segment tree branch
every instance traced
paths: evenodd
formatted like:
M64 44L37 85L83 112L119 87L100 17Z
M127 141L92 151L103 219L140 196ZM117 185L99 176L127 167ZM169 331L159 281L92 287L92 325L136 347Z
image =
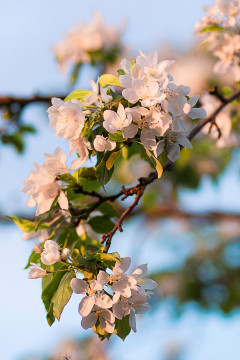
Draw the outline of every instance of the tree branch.
M5 106L7 107L12 105L13 104L19 104L21 108L22 107L31 103L38 102L51 103L51 100L53 96L45 96L37 95L37 94L31 97L22 97L4 96L0 96L0 107ZM61 96L57 96L62 99L65 97Z

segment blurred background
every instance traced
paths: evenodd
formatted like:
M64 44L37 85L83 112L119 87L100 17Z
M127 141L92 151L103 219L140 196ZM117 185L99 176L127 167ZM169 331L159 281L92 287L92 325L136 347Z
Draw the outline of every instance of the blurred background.
M195 23L203 16L202 6L211 4L211 0L172 0L167 2L162 0L150 0L146 3L123 1L118 3L107 0L86 2L57 0L36 2L29 1L1 0L0 42L1 46L0 69L0 137L0 171L1 175L0 218L1 275L2 295L0 299L1 317L1 358L5 360L81 359L114 360L143 359L147 357L153 360L238 360L240 350L240 280L240 206L239 199L240 151L235 147L217 147L214 139L203 134L193 141L194 151L184 150L172 171L148 188L140 206L124 226L124 232L115 235L112 245L112 251L118 251L121 256L132 256L133 266L148 262L151 275L160 285L151 303L152 311L138 319L137 334L132 333L124 342L114 336L108 341L101 343L80 325L81 319L77 311L79 299L73 295L62 316L61 321L49 328L45 318L45 310L41 300L41 280L31 281L27 279L27 272L23 270L33 245L32 241L23 241L21 232L7 219L6 215L33 217L33 211L25 206L26 198L20 191L22 181L33 167L32 162L41 163L44 159L43 152L51 154L58 145L68 154L68 144L62 139L53 136L54 131L49 128L47 114L48 98L54 95L64 96L74 89L89 88L89 78L96 79L102 70L115 73L118 66L118 56L134 58L140 48L145 52L157 50L161 59L173 59L177 61L169 71L174 77L176 83L190 86L193 94L202 94L214 85L222 86L227 96L231 92L232 80L230 76L214 78L212 71L213 60L198 44L198 39L193 33ZM56 58L56 47L73 26L83 22L89 25L97 9L101 13L105 25L119 29L117 37L120 45L115 56L98 60L99 53L92 53L90 62L77 67L73 62L64 67ZM152 169L136 155L128 164L120 161L109 191L120 188L121 184L132 184L139 176L147 176ZM21 98L18 102L3 100L6 95ZM240 123L236 111L233 115L235 124ZM33 98L33 102L23 103L22 98ZM70 84L70 79L75 80L74 84Z

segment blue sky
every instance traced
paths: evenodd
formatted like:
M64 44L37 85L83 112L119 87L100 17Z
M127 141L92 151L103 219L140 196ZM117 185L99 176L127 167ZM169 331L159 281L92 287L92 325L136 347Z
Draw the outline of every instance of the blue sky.
M28 95L39 92L45 93L66 92L68 79L60 73L50 48L62 38L69 27L81 21L88 21L95 9L99 9L108 24L120 24L125 17L127 24L125 42L135 52L140 48L144 51L149 51L162 45L169 44L183 51L192 45L196 39L193 35L194 24L202 15L201 7L208 4L206 0L172 0L168 1L152 0L145 2L124 0L118 3L108 0L100 2L95 0L86 2L80 1L44 0L37 2L29 0L1 2L0 41L1 46L0 69L0 94ZM2 258L0 275L3 294L0 299L1 317L1 358L5 360L16 360L25 353L39 352L54 348L65 336L78 336L83 334L80 325L80 317L77 312L78 297L74 296L64 313L61 322L49 328L45 320L45 313L40 298L40 281L31 281L27 279L27 273L22 270L33 245L22 241L20 231L13 227L1 226L0 242ZM236 354L240 349L239 341L240 323L239 315L231 319L222 318L217 314L199 314L189 309L179 322L169 318L167 306L163 305L160 311L141 319L139 325L139 334L130 336L124 344L118 339L111 346L112 360L139 358L144 360L151 351L151 360L162 359L161 350L171 338L187 344L185 360L237 359ZM33 122L39 130L38 135L29 137L25 155L20 157L10 149L1 147L0 162L1 178L0 209L9 214L22 211L23 207L27 214L28 208L24 206L26 199L20 191L22 181L31 169L33 160L39 163L43 161L43 152L52 153L55 146L61 146L67 154L68 146L64 140L53 136L53 131L49 129L44 107L39 106L26 109L25 116L26 122ZM185 206L193 209L197 202L200 210L207 208L240 210L235 194L238 189L236 168L230 168L228 175L223 178L217 188L207 180L202 184L200 193L187 192L183 194L182 200ZM113 245L123 256L128 254L128 238L124 235L124 241L117 235ZM136 224L128 224L125 234L131 237L135 236ZM87 79L93 75L88 69L79 83L82 87L87 86ZM144 249L143 261L152 263L153 254ZM159 259L155 258L153 262L164 261L164 256Z

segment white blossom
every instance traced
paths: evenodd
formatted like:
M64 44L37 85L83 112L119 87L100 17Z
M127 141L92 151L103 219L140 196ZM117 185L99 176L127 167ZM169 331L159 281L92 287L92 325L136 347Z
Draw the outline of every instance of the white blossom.
M100 51L105 52L109 51L112 47L117 45L120 43L121 31L118 30L112 27L107 27L103 21L99 12L96 12L92 21L88 24L81 24L77 26L70 30L62 41L54 47L54 52L62 66L65 67L70 63L76 64L81 63L90 62L90 57L89 52Z
M84 280L74 278L73 280L72 278L70 285L73 291L77 294L87 294L81 301L79 305L79 313L84 317L85 317L90 314L92 310L94 305L95 305L102 309L107 309L112 307L112 301L110 297L106 294L102 293L103 287L97 280L91 280L88 286L88 283Z
M85 116L82 110L82 103L79 101L74 99L74 100L64 102L58 98L52 98L52 106L47 110L50 121L50 127L56 130L55 136L56 135L64 138L68 141L77 139L80 135L84 125L85 121Z
M209 49L218 60L214 67L215 73L223 74L229 71L233 73L235 81L240 81L240 75L239 65L240 57L240 37L239 33L240 17L240 0L215 0L215 4L205 8L207 15L196 24L195 31L202 37L203 37ZM202 30L209 26L219 26L221 31L210 32L206 31L202 32Z
M46 240L44 244L44 249L42 253L41 254L41 262L46 265L51 265L59 261L61 261L61 257L59 252L60 248L58 244L54 241L50 240Z
M25 240L29 240L38 239L39 242L42 242L48 239L49 237L49 233L47 229L42 229L44 230L39 230L35 232L31 233L26 233L25 231L22 235L22 239Z
M114 150L116 146L116 142L110 140L105 138L104 136L100 135L96 135L95 139L94 140L93 145L96 151L102 152L106 150L110 151Z
M66 196L64 192L62 191L60 186L61 182L55 180L58 175L62 174L68 171L65 165L66 157L62 150L60 148L56 148L53 155L45 154L46 158L41 167L34 163L35 169L29 173L28 179L24 180L24 185L21 190L25 192L26 195L31 195L27 203L28 207L34 207L38 204L36 215L41 214L49 210L55 198L57 198L59 204L62 209L68 209L68 201Z
M110 310L100 308L95 305L90 313L86 316L82 318L81 324L84 329L92 328L96 323L97 320L99 319L100 324L103 329L107 332L109 333L113 333L114 329L115 316L113 314Z
M130 315L129 318L129 324L133 331L136 332L136 313L139 314L145 313L146 311L150 310L150 306L147 302L147 298L138 292L134 290L132 290L132 294L130 298L127 298L117 293L113 296L113 313L115 317L121 320L124 316Z
M125 59L122 60L121 65L126 74L119 76L119 80L122 86L125 88L122 93L125 99L134 104L140 100L142 106L148 106L156 104L160 104L165 97L165 91L167 87L169 81L171 77L166 71L168 67L172 64L172 61L165 60L165 61L158 63L158 56L156 52L153 52L147 55L140 51L140 55L136 59L136 63L132 64Z
M110 283L111 284L111 288L114 293L118 293L128 298L129 297L131 296L131 288L137 284L137 282L135 278L129 275L125 274L129 267L132 260L128 257L123 257L125 258L121 258L121 261L116 263L113 269L113 274L109 275L104 271L99 271L99 273L97 277L97 280L103 285Z
M93 81L95 80L90 79L90 84L92 88L92 94L86 97L85 102L87 104L92 105L90 104L94 104L97 106L101 107L101 102L103 102L105 103L112 100L112 96L108 95L107 94L107 88L102 88L97 80L97 82Z
M82 137L84 138L79 138L70 142L70 151L69 155L70 155L75 151L78 153L79 157L79 158L71 163L70 169L73 170L78 168L85 164L86 162L89 158L89 150L91 149L91 145L89 141L86 138Z
M180 156L180 146L181 146L192 149L192 146L190 142L187 137L187 133L180 118L174 118L170 129L165 132L164 137L166 137L167 141L167 145L166 149L167 157L173 162L177 160ZM158 157L162 152L164 148L165 144L165 140L160 140L157 146L156 153Z
M126 111L121 103L120 102L118 107L117 112L110 110L105 110L103 114L104 121L103 123L103 127L110 133L116 133L119 129L120 131L129 126L132 121L132 118L130 114L125 112Z
M47 271L42 268L36 264L35 263L31 263L31 264L31 265L34 266L29 269L28 278L30 279L34 279L41 278L47 274Z

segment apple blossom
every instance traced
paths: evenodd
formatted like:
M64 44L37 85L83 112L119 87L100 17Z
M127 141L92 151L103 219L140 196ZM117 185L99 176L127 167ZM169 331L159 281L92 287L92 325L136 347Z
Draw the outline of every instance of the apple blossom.
M116 145L117 144L113 141L109 140L105 138L101 135L96 135L96 136L94 140L93 145L95 149L96 150L102 152L106 150L111 151L115 149Z
M85 317L92 311L94 305L95 305L102 309L107 309L112 307L112 301L110 297L106 294L102 293L103 288L101 284L96 280L91 280L89 284L85 281L80 279L73 278L75 279L72 279L70 285L73 291L77 294L88 294L81 301L79 305L79 314Z
M61 257L59 252L60 248L60 247L56 242L51 240L47 240L44 244L44 249L42 253L41 254L41 262L46 265L51 265L55 263L56 262L61 261Z
M130 114L126 112L126 111L121 103L120 103L118 107L117 112L115 112L111 110L105 110L103 113L104 122L103 123L103 127L110 133L114 133L120 130L120 131L129 126L132 121L132 118Z
M92 328L96 323L98 319L100 324L105 331L109 333L113 333L114 329L115 316L113 314L110 310L106 309L102 309L94 305L93 309L92 310L87 316L83 317L82 318L81 324L84 330L85 329Z
M50 127L56 130L55 135L65 138L67 141L74 140L78 138L84 125L85 119L84 114L82 110L82 103L77 100L73 100L64 102L60 99L56 98L52 98L52 106L47 110L50 121Z
M34 279L41 278L47 274L47 271L42 268L36 264L35 263L31 263L31 264L31 265L34 266L29 269L28 278L30 279Z

